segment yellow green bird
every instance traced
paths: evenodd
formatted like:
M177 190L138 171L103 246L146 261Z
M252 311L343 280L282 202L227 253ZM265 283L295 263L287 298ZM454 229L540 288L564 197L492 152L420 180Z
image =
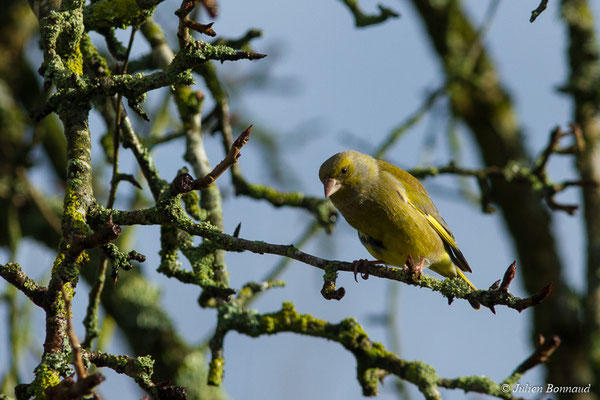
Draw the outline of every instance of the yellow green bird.
M418 262L420 268L429 268L445 277L453 277L460 276L473 290L477 290L462 272L473 272L457 245L453 235L448 226L439 213L426 190L418 180L407 172L391 164L355 151L346 151L334 155L322 164L319 171L319 177L324 186L325 197L329 197L350 225L357 230L360 241L375 258L388 265L403 267L409 255Z

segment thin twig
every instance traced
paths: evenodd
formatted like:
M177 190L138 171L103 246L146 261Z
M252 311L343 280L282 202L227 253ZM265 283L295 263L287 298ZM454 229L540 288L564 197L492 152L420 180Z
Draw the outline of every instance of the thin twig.
M189 174L182 174L177 177L173 183L174 188L176 193L185 193L194 190L201 190L206 188L212 184L221 175L229 168L236 163L238 159L241 155L240 150L248 141L252 128L251 124L233 143L226 156L211 172L204 177L193 180Z
M541 1L537 8L535 9L531 12L530 23L533 23L537 18L547 7L548 0L541 0Z
M115 125L113 135L113 163L112 176L107 205L108 208L112 208L116 197L117 188L120 181L115 178L119 175L118 164L119 158L120 138L122 111L122 92L117 95L116 103L114 105L116 112ZM129 60L129 57L137 27L133 25L128 44L125 56L125 60L121 70L116 72L122 75L126 74ZM118 59L117 62L117 70L119 70L118 65Z
M390 18L397 18L401 16L398 13L391 9L378 4L379 15L374 14L370 15L363 12L360 8L357 0L341 0L346 5L353 15L355 20L355 26L359 28L366 27L372 25L378 24L383 22Z
M514 385L526 372L540 364L545 363L553 353L559 346L561 342L560 338L556 335L553 335L548 341L540 334L538 334L537 339L536 347L533 353L525 360L503 381L503 385Z
M375 158L383 158L388 149L397 141L399 137L411 128L422 119L433 106L440 96L446 92L447 87L445 85L430 93L426 98L422 105L410 116L406 120L393 130L374 153L373 152Z
M189 16L190 14L201 0L183 0L179 9L174 12L179 18L179 23L177 35L179 39L180 47L182 48L189 44L192 39L188 29L191 29L203 34L214 37L216 33L212 28L213 23L206 24L201 24L190 19Z
M71 300L64 289L62 289L62 294L65 304L67 320L67 333L69 337L73 351L73 358L72 363L75 369L75 371L79 380L86 378L88 375L87 371L84 366L83 360L81 354L81 346L79 341L74 331L71 318Z

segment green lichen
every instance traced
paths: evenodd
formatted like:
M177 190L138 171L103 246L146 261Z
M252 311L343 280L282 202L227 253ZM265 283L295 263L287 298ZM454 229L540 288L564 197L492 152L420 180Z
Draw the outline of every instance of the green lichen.
M73 286L71 282L66 282L63 286L62 288L68 300L72 300L75 294ZM71 318L71 316L68 316L68 318Z
M102 247L105 255L110 259L114 269L121 269L127 271L131 269L132 265L128 257L128 254L121 252L118 248L114 243L110 243Z
M84 252L83 250L75 261L76 264L80 267L84 266L86 264L90 261L90 258L86 251L84 249Z
M60 32L56 41L56 49L58 54L61 58L64 66L68 71L79 76L83 75L83 57L79 45L84 31L83 26L83 14L78 10L61 13L59 18Z
M222 45L217 45L213 46L205 42L196 41L198 48L202 49L203 55L209 59L217 59L225 55L229 55L234 56L238 51L228 46Z
M405 379L417 385L426 398L441 398L437 385L438 377L435 368L421 361L414 361L407 364L405 368Z
M185 358L177 372L174 382L179 386L184 386L187 390L187 399L201 399L224 400L227 398L222 391L214 387L208 386L204 383L210 380L206 365L206 360L203 350L195 350L186 355Z
M200 197L197 191L192 191L182 195L181 198L183 202L185 210L190 216L196 220L200 221L204 220L208 217L208 213L206 209L199 207Z
M105 58L101 55L88 34L82 36L79 47L86 64L90 65L94 71L102 76L111 76L111 71Z
M85 211L82 208L82 204L78 197L77 193L75 192L74 187L76 187L82 182L79 182L75 179L70 179L65 195L64 202L64 211L63 218L70 223L73 228L81 233L87 233L89 229L83 216Z
M52 272L52 274L55 274L64 261L66 256L64 252L59 252L53 263Z
M182 251L191 264L197 283L202 286L219 286L219 284L214 281L215 272L214 271L215 258L216 260L215 251L218 248L211 241L206 240L199 246L186 247L182 248Z
M52 11L40 21L42 38L47 55L44 60L45 64L45 76L49 79L53 80L58 88L70 87L73 85L72 76L81 76L83 73L83 58L80 50L79 45L83 31L83 17L80 10L75 9L71 11L66 11L60 12Z
M455 277L453 278L448 278L441 282L441 286L439 290L444 296L449 297L458 297L463 298L467 295L473 291L465 281L459 277Z
M209 365L208 380L208 384L214 386L220 386L222 382L224 374L224 368L225 362L224 358L219 357L211 360Z
M162 29L160 25L151 20L148 20L141 26L141 30L144 35L149 41L152 47L161 44L165 42L165 36Z
M118 28L125 29L130 26L139 26L151 16L154 11L155 7L151 7L146 9L141 9L135 0L99 0L86 7L84 14L86 28L100 31L112 28Z
M66 68L70 71L80 76L83 75L83 58L82 53L80 49L79 43L76 43L73 52L70 53L63 57L63 62Z
M202 105L203 101L203 97L202 92L193 90L188 86L177 86L174 93L174 97L177 108L180 115L185 116L197 115L201 110ZM184 124L186 121L184 117Z
M297 205L305 198L304 194L299 192L281 192L269 186L257 184L248 184L245 194L258 199L265 199L277 207L285 205Z
M154 361L150 356L142 356L140 357L136 357L134 361L134 367L136 371L135 381L142 387L152 387L153 383L151 379L153 373Z
M60 383L60 376L59 372L54 369L49 368L44 362L35 368L34 372L35 374L35 378L28 390L28 392L37 400L46 398L45 391L47 388L55 386Z
M348 345L354 346L359 344L364 339L368 337L366 333L360 324L353 318L346 318L339 323L339 331L337 334L337 336L343 344Z
M502 386L485 376L468 376L466 377L460 377L456 378L456 387L462 389L466 392L475 390L480 393L484 393L501 398L513 399L512 392L512 385L518 381L518 379L511 383L510 381L506 380L502 383L507 383L511 386L509 391L502 390Z
M331 281L335 282L337 279L338 275L337 268L334 266L328 265L324 267L325 272L323 277L324 281Z

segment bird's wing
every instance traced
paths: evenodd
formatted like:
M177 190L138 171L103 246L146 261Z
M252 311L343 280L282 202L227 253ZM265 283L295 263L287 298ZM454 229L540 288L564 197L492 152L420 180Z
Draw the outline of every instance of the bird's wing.
M385 162L381 162L380 167L386 172L390 173L398 182L402 187L409 186L413 189L409 192L405 191L401 194L405 201L422 215L429 223L432 228L436 231L443 241L448 252L453 262L463 271L472 272L472 271L466 259L458 247L453 235L446 222L442 218L426 190L418 180L405 171L390 164Z
M409 200L407 203L421 213L442 239L449 254L453 262L463 271L472 272L472 271L466 259L458 247L452 233L447 228L446 224L441 217L438 218L426 212Z

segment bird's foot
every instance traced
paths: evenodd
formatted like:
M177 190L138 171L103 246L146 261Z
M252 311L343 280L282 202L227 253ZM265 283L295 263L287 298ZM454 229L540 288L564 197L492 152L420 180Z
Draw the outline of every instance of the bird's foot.
M405 265L403 269L408 272L413 276L418 277L420 277L423 271L425 260L425 258L421 258L419 264L415 265L414 261L411 255L409 254L406 261Z
M359 266L364 266L381 264L384 263L380 260L374 260L361 259L353 261L354 271L354 278L357 283L358 281L357 277L358 273L358 270ZM366 273L361 273L361 277L363 280L367 280L370 274Z

